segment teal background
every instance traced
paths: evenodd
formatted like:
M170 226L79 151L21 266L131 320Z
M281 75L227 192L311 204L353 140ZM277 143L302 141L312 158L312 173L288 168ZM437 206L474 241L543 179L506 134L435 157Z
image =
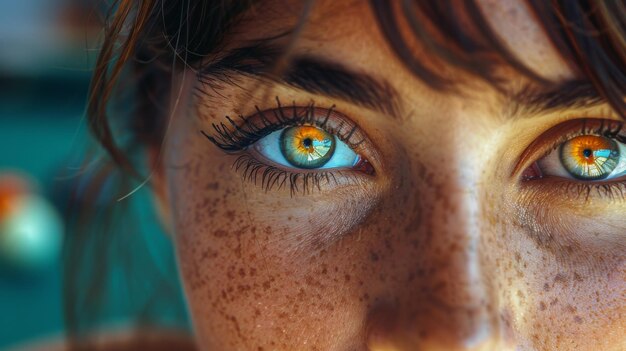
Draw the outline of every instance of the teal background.
M59 181L58 176L78 147L85 142L85 129L82 120L86 90L88 82L88 74L60 72L60 76L43 78L11 78L5 77L2 81L0 99L0 172L8 171L24 173L35 179L42 193L46 194ZM60 260L39 272L24 273L4 267L0 273L0 348L20 342L38 338L58 335L63 331L61 297L62 290Z
M84 112L90 73L61 70L43 77L5 77L0 83L0 172L17 172L33 180L39 193L55 204L63 203L69 189L82 181L80 169L85 161L85 151L90 143ZM102 308L95 322L89 321L86 329L117 327L134 323L139 315L148 316L151 325L181 329L189 329L187 317L170 238L164 234L156 217L148 187L144 187L125 200L129 208L117 219L105 242L109 253L104 276L90 276L79 288L86 291L87 285L96 280L105 281L104 296L95 303ZM64 338L62 256L49 266L33 273L0 264L0 350ZM73 263L90 269L99 265L94 251L87 251L86 260ZM66 234L65 241L70 240L76 235L91 235L104 224L94 221L85 232ZM115 201L123 190L112 188L104 192L107 203L119 204ZM96 208L88 210L86 214L91 217ZM148 301L151 307L146 315L145 307ZM96 250L106 250L99 245ZM62 213L64 208L56 206Z
M79 172L85 163L94 164L92 156L85 157L86 150L92 147L84 114L88 88L102 33L102 20L110 2L97 0L0 0L0 124L0 173L17 172L34 181L37 193L45 197L62 213L70 190L89 179L89 172ZM106 241L86 252L85 259L74 263L89 273L100 264L95 258L94 251L105 252L108 259L103 275L81 279L78 288L88 303L80 308L81 312L101 307L95 319L80 323L83 331L134 324L140 314L148 319L152 325L190 329L180 286L170 239L163 233L153 211L149 190L145 187L125 200L128 208L109 231L104 223L93 220L83 232L66 235L65 243L80 235L94 238L94 233L106 234ZM31 345L64 338L62 255L57 260L37 271L25 272L0 261L0 350L8 350L16 346ZM94 217L126 191L109 186L97 205L80 204L84 213L64 213L70 217L85 216ZM93 299L84 293L93 281L104 281L103 296ZM144 307L148 301L151 305L147 314Z

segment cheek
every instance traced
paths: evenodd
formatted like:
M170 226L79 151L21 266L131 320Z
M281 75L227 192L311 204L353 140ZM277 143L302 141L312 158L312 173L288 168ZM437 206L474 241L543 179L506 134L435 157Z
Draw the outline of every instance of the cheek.
M620 335L605 335L607 330L617 330L625 321L618 316L623 316L624 308L623 294L624 288L624 274L620 274L621 283L606 274L611 271L616 267L598 267L560 262L552 257L527 255L525 258L515 253L512 264L516 273L508 277L513 283L507 295L507 300L511 309L514 313L516 327L521 334L526 345L536 348L559 349L574 349L585 350L599 347L604 349L619 342Z
M560 249L557 242L568 238L553 238L554 242L536 240L538 234L548 237L550 233L539 233L531 231L525 226L511 220L512 216L498 215L492 211L493 215L487 216L483 233L487 233L485 248L490 246L485 265L495 269L494 273L497 283L494 287L498 294L502 334L525 349L607 349L620 343L622 336L605 332L609 330L619 330L624 324L624 292L626 288L625 260L613 257L605 259L589 258L597 253L593 247L578 248L581 252L567 254L565 248ZM559 233L573 237L582 233ZM581 251L588 250L587 259Z
M292 349L304 344L315 344L320 350L335 347L346 348L357 343L366 310L363 289L364 283L359 272L364 265L362 253L368 245L362 238L369 237L373 227L357 224L373 210L373 206L362 206L359 197L350 197L352 204L336 204L320 200L313 204L303 197L297 202L289 197L269 196L231 171L232 158L209 153L203 154L176 155L181 167L172 167L168 174L169 190L174 216L177 253L194 326L202 345L217 349ZM310 335L327 335L323 340L315 339ZM208 149L195 146L189 149Z

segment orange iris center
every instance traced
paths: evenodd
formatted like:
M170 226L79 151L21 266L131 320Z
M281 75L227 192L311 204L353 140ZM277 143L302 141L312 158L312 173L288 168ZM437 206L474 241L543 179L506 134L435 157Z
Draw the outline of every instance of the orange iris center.
M325 138L325 134L319 129L315 127L309 126L302 126L297 129L292 140L293 140L293 148L299 152L306 153L314 153L315 149L312 141L323 141Z
M592 135L585 135L583 136L579 136L570 140L570 157L578 163L584 165L595 165L596 159L594 152L601 150L611 149L612 145L604 138Z

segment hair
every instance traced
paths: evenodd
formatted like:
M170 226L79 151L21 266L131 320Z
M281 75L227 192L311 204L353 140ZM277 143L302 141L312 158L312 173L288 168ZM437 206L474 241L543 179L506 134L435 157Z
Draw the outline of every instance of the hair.
M128 253L124 249L132 248L134 259L144 243L130 244L129 237L138 238L128 219L123 219L123 232L114 223L126 201L119 202L107 195L132 191L153 165L146 166L140 151L147 147L160 148L164 137L174 76L185 68L202 66L205 58L224 49L224 41L246 12L263 2L248 0L233 1L179 0L115 0L104 17L104 37L91 82L87 107L89 130L108 155L89 168L76 187L69 212L72 213L65 259L65 307L69 340L83 340L74 347L85 346L84 336L99 326L109 307L102 302L112 290L109 265ZM522 63L506 46L486 21L487 14L482 12L475 0L405 1L369 0L379 27L396 55L412 73L437 90L451 89L456 81L437 72L416 57L410 47L411 40L416 40L430 56L448 65L461 69L476 78L498 86L500 81L495 68L503 62L532 81L544 85L551 84ZM564 60L583 76L622 118L626 116L626 3L622 1L526 0L526 4ZM141 325L149 323L155 316L138 309L132 310L141 316L135 320ZM147 286L146 270L154 268L139 264L140 281ZM174 273L170 286L183 306ZM184 323L185 316L183 307L176 314L174 325ZM314 1L308 0L303 5L303 23ZM407 38L399 23L408 24L412 38ZM298 30L293 30L289 35L296 37ZM94 229L93 223L105 223ZM121 267L130 274L128 265Z

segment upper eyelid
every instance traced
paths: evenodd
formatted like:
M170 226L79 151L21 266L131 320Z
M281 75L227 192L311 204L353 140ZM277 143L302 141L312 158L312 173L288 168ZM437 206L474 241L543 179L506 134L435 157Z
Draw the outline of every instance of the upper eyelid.
M287 106L281 104L277 97L277 107L263 110L255 106L256 112L246 117L239 115L240 124L226 115L226 122L212 123L214 133L209 134L205 130L200 131L214 144L224 150L233 152L242 150L257 140L272 132L288 126L308 124L315 125L335 135L353 149L357 149L366 138L358 124L343 114L337 111L334 105L327 108L320 108L311 103L305 106L294 103Z
M585 134L606 136L613 138L623 143L626 143L626 135L622 135L624 122L620 121L600 118L579 118L562 122L550 128L537 137L527 146L510 175L514 177L535 162L546 156L563 142L573 137ZM546 148L546 144L551 145Z

